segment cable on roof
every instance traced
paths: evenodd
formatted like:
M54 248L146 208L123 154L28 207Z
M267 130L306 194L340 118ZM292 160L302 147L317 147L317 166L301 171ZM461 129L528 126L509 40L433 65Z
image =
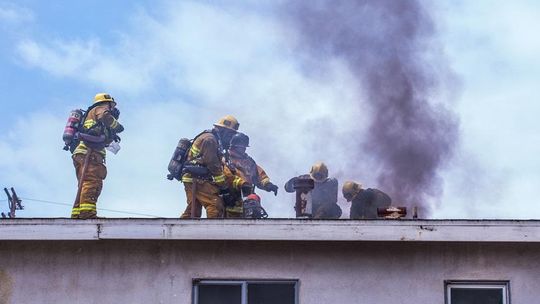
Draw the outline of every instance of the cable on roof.
M160 218L160 216L152 215L148 214L131 212L111 209L99 208L99 210L111 212L126 214L144 216L158 218ZM59 202L51 201L36 199L21 197L21 199L30 201L39 202L43 203L56 205L69 206L71 207L74 204L63 203Z

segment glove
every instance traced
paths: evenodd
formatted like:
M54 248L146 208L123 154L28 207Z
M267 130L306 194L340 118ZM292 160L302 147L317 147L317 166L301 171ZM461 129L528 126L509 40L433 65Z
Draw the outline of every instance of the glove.
M254 185L246 183L241 187L241 189L242 197L246 197L251 194L254 193Z
M120 111L119 109L115 107L115 109L114 107L111 111L111 114L114 118L118 120L120 115Z
M118 143L121 142L121 138L117 135L115 134L113 137L113 141Z
M278 186L270 182L265 186L264 190L268 192L274 192L274 195L277 196L278 188Z
M223 201L225 207L234 207L236 203L236 199L235 198L230 192L228 188L222 188L224 189L220 189L219 194Z

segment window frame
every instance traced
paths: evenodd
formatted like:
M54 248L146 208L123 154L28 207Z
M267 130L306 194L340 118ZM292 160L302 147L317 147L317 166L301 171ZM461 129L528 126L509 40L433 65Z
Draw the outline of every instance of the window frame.
M295 304L299 304L299 287L300 283L298 279L192 279L192 304L198 304L199 291L198 288L199 285L241 285L241 304L247 304L248 296L248 284L273 284L271 283L282 284L287 283L294 284L294 298Z
M445 304L451 304L451 292L450 292L452 288L461 288L468 289L466 288L475 289L502 289L503 293L503 304L511 304L510 295L510 280L445 280Z

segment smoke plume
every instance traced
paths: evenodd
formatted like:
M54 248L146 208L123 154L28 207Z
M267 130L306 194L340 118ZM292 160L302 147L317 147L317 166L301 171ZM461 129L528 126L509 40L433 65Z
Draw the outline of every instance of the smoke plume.
M418 206L422 212L421 216L428 216L431 204L442 195L442 181L438 172L451 157L458 138L458 122L453 113L447 109L443 101L451 74L437 43L435 28L427 9L419 1L367 0L316 0L289 2L286 8L295 37L302 52L309 55L308 60L310 66L317 62L316 70L334 59L343 60L357 80L365 98L358 103L368 103L369 113L364 112L358 121L370 120L367 134L356 143L357 155L369 155L366 159L356 160L360 162L370 162L376 172L362 172L361 174L374 174L378 183L377 187L391 195L395 205Z

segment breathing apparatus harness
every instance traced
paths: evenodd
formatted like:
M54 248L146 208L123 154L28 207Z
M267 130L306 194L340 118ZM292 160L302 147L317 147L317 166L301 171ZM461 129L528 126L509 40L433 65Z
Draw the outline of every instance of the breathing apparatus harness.
M211 181L210 173L207 167L198 163L198 157L188 162L187 161L189 152L194 142L201 136L206 133L211 133L218 143L218 157L220 158L224 155L224 151L221 139L218 134L213 130L205 130L192 139L182 138L180 139L171 159L168 168L169 174L167 175L167 179L171 180L175 179L182 182L182 175L187 173L191 174L194 178Z
M64 131L63 138L65 145L63 149L72 153L73 153L76 148L79 144L81 140L88 146L94 149L100 149L106 147L113 141L120 142L120 137L101 122L97 122L89 128L85 128L84 124L90 111L101 104L97 103L92 105L85 110L80 109L72 110ZM115 119L119 119L120 111L116 108L115 108L109 111ZM95 132L97 128L101 128L102 132Z
M260 201L260 197L256 194L249 194L243 202L243 217L245 218L258 219L264 219L268 217L268 215L266 211L261 205Z

